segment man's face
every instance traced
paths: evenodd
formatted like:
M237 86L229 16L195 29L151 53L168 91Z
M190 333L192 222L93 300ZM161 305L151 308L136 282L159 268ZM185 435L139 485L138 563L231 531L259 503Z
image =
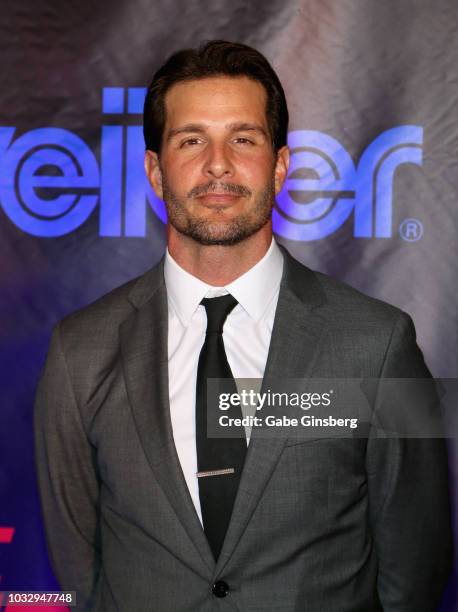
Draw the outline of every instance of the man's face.
M170 227L204 245L216 244L225 245L234 244L254 234L269 223L275 195L281 188L287 172L288 151L286 146L276 155L271 142L266 115L266 93L262 85L245 77L226 77L222 76L189 81L176 84L167 92L165 99L166 118L160 157L148 150L145 160L146 172L157 195L165 201Z

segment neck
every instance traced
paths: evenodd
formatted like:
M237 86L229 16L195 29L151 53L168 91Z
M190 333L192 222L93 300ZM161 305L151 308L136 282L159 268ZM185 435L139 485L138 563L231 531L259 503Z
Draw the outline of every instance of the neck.
M169 253L173 258L184 270L208 284L214 286L224 286L232 282L253 267L266 253L270 246L272 238L271 224L269 223L252 236L234 245L229 246L213 245L209 246L199 244L194 240L177 232L169 225L167 241Z

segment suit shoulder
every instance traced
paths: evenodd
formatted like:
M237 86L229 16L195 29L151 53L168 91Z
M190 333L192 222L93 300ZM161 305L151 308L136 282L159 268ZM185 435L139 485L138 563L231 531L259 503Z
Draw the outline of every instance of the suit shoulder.
M132 306L128 300L128 295L137 282L141 277L137 277L112 290L84 307L68 315L61 320L60 325L62 332L82 327L104 320L108 316L117 319L122 318L132 310Z
M371 346L376 347L384 353L395 333L408 336L411 340L416 338L413 323L410 316L397 307L381 300L370 296L344 282L318 271L313 271L293 258L287 257L288 277L294 281L295 292L300 295L305 303L319 305L319 314L326 319L329 334L340 341L345 338L354 343L358 341L367 348Z
M284 255L285 270L284 271L285 281L299 297L303 302L312 306L319 304L325 313L337 324L341 324L362 322L368 319L387 322L391 323L407 315L397 307L381 300L370 296L342 281L336 279L322 272L311 269L292 256L286 249L282 248Z
M330 307L341 311L342 316L348 316L349 313L354 313L355 316L368 316L391 322L406 314L399 308L382 300L373 297L366 294L345 282L333 278L328 275L321 272L315 271L314 274L316 279L326 296L326 300Z
M381 333L389 337L397 324L410 326L412 322L410 316L399 308L382 300L372 297L344 282L335 279L321 272L314 272L317 281L324 292L326 299L325 309L332 318L334 326L363 331L370 330L372 334Z
M140 303L153 295L158 281L162 276L160 266L155 266L154 268L112 290L86 306L68 315L60 321L58 325L61 337L66 343L74 341L80 346L86 341L91 344L103 340L104 344L109 343L110 338L117 339L119 327L122 323L136 308L136 301Z

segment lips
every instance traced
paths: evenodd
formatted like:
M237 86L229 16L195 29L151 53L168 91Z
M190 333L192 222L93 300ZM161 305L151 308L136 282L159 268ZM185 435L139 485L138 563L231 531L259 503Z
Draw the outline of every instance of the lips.
M213 193L208 193L198 197L198 199L204 204L210 203L223 204L229 204L236 200L240 198L240 196L235 194L229 193L215 193L211 192Z
M201 199L232 199L236 198L241 196L234 194L225 192L225 193L212 192L210 193L205 194L198 196L200 200Z

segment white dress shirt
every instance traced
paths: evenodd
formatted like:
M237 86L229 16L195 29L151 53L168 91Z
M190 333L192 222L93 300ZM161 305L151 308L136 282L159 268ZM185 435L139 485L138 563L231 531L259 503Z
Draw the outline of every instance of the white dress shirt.
M168 299L168 365L170 410L174 441L183 473L199 518L202 523L197 475L197 458L195 436L195 400L198 362L200 352L204 342L207 322L205 308L200 303L204 297L217 297L229 293L239 302L227 317L223 330L223 339L228 360L234 378L263 378L277 303L283 267L283 255L273 239L269 249L259 262L244 274L224 287L210 286L189 273L176 263L167 249L165 258L164 273Z

